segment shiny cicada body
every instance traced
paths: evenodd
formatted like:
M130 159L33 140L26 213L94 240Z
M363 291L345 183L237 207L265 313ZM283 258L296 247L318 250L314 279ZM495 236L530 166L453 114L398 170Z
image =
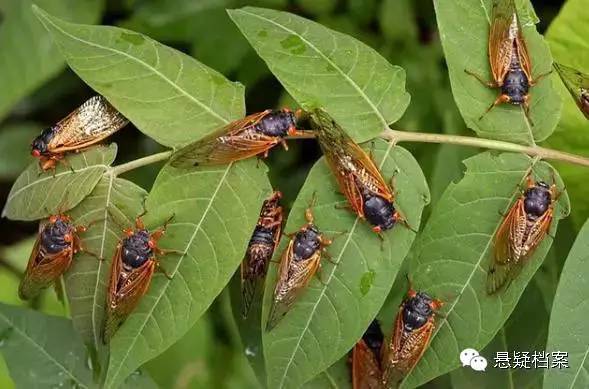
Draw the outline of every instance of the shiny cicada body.
M373 226L373 230L378 233L392 228L396 222L400 221L406 224L404 219L394 205L395 198L393 191L385 181L381 173L368 154L346 134L342 128L323 110L316 110L310 115L311 125L316 134L327 163L334 175L340 189L348 201L350 208L360 217L368 221Z
M529 112L530 98L529 89L540 81L547 73L534 78L531 73L532 67L527 46L523 34L514 0L494 0L488 46L488 52L492 76L492 81L486 81L480 76L467 70L465 72L475 77L485 85L491 88L500 88L500 94L496 99L479 118L479 120L495 106L505 103L516 105L521 105L528 120L532 123Z
M271 330L289 310L300 294L306 287L315 273L319 270L322 255L328 255L325 249L332 242L323 235L315 224L311 208L310 206L305 213L307 223L293 234L281 257L277 277L278 277L274 292L272 304L266 330Z
M410 287L406 298L402 303L395 319L393 331L388 347L383 352L383 379L387 387L395 387L418 362L427 348L435 327L435 314L443 305L442 301L431 298L426 292L417 292Z
M94 96L55 125L44 130L39 136L34 139L31 145L31 154L40 159L40 166L42 170L54 169L58 161L62 160L67 152L80 151L105 139L126 125L129 121L119 112L102 96Z
M103 332L103 340L106 344L112 337L127 317L135 308L144 294L148 291L154 272L159 269L171 280L171 277L160 266L157 256L176 251L158 248L158 240L164 235L167 225L172 218L168 219L162 227L151 233L145 227L140 217L136 218L135 229L129 228L124 230L125 237L118 243L111 265L109 285L106 304L106 317Z
M350 364L352 376L352 385L353 389L385 389L382 373L381 357L384 341L384 336L377 321L375 319L354 347L351 353Z
M560 64L554 63L554 66L563 82L579 108L585 117L589 120L589 75L581 72L573 68Z
M288 149L284 138L288 136L295 137L304 134L296 129L296 114L286 108L278 110L266 110L235 121L202 139L187 145L171 156L171 165L175 167L187 168L202 165L213 165L224 164L261 154L266 157L269 150L278 144L282 144L284 148Z
M79 234L86 231L86 227L82 226L74 226L70 217L63 214L52 215L45 224L41 224L24 276L19 287L19 296L23 299L28 300L38 295L42 289L49 287L51 285L68 270L76 253L82 251L82 247Z
M536 182L528 175L526 188L520 197L511 207L500 226L495 237L493 258L489 267L487 279L487 292L492 295L517 276L523 265L544 238L549 230L553 219L554 206L560 194L557 190L555 184L549 185L541 181Z
M280 205L280 200L282 196L281 192L276 191L263 203L259 218L247 248L241 267L242 313L243 317L247 317L257 291L263 283L266 275L269 263L275 250L279 243L282 231L283 211Z

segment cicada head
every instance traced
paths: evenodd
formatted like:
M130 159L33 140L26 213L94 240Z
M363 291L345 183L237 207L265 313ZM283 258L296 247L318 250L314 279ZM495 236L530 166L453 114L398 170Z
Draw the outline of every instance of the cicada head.
M256 128L265 135L273 137L285 137L291 133L296 129L296 121L294 113L288 109L283 109L281 110L274 110L266 115L256 124Z
M524 194L524 209L527 215L527 217L533 220L543 215L549 208L552 202L552 194L550 186L543 181L539 181L533 186L527 189Z
M33 140L31 144L31 156L38 157L43 156L49 154L48 144L55 135L55 128L49 127L42 131L42 133Z
M442 305L440 301L432 299L426 292L415 292L411 291L409 297L403 302L403 322L405 331L412 331L420 328L426 324L432 317L435 311Z
M297 261L306 260L315 254L322 246L321 233L315 225L311 224L299 231L295 234L293 251L294 255L294 260Z
M129 236L123 240L122 247L121 257L123 264L133 268L139 268L153 256L153 248L155 247L148 231L144 229L140 229L135 231Z
M364 215L366 218L379 232L390 229L394 226L396 220L395 215L395 209L392 202L387 200L380 196L371 194L364 196Z

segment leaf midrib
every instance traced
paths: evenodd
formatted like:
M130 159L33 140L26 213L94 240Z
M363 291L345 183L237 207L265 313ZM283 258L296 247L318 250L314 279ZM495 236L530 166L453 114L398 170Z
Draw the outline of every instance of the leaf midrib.
M298 352L302 339L307 332L312 319L318 306L320 301L322 301L327 289L327 287L331 281L335 272L337 265L341 260L343 254L346 250L348 245L352 239L352 235L355 233L356 227L360 219L358 216L354 222L336 260L334 260L334 266L330 266L330 272L326 282L322 286L321 291L309 315L309 318L299 336L296 344L284 370L284 372L277 387L282 388L286 379L288 372L296 354ZM383 157L379 165L380 170L387 159L394 146L394 142L390 142Z
M89 388L82 382L74 375L62 364L57 360L32 338L25 332L23 331L10 320L7 316L0 312L0 319L4 320L13 330L25 340L41 352L50 361L70 377L78 384L83 388Z
M192 95L162 73L152 66L138 58L119 50L81 39L67 32L61 28L50 19L47 17L46 13L33 4L34 9L38 15L49 23L54 26L54 28L69 38L94 47L121 55L134 61L151 71L183 95L198 105L210 115L216 119L224 123L228 123L228 119L224 118L211 109L211 108ZM180 57L181 63L183 63L183 57ZM153 45L153 41L149 38L148 39ZM157 53L157 47L153 46Z
M113 374L106 387L112 387L112 385L116 380L123 366L141 333L145 327L148 321L152 316L155 309L164 295L172 280L167 279L151 308L147 313L137 332L137 336L135 336L126 351L123 358L119 361L117 369ZM176 266L171 273L172 278L174 277L186 256L186 253L192 244L203 223L212 207L213 202L214 202L221 187L225 181L233 163L229 163L226 168L205 209L198 223L195 227L194 231L187 244L184 250L184 254L180 257Z
M387 122L378 109L355 81L336 64L332 61L321 51L303 36L295 31L288 28L272 20L256 14L240 9L233 12L241 12L250 15L277 26L287 32L298 37L306 44L323 58L329 65L334 67L343 77L357 92L366 102L374 112L382 124L384 129L388 128L388 124Z

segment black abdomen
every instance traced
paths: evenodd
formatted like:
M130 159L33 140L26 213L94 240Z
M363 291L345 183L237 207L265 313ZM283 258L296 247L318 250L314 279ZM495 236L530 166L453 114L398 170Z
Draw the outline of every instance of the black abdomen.
M529 88L529 84L528 79L524 71L518 65L511 68L506 75L503 81L503 84L501 88L502 93L510 97L509 103L516 105L524 103L525 98L528 94Z
M263 244L270 245L274 246L274 237L275 229L270 229L260 225L257 225L255 228L249 243L249 245L256 244Z
M292 112L285 110L274 110L265 116L255 125L255 129L268 136L279 137L284 137L288 135L288 129L295 126L295 118Z

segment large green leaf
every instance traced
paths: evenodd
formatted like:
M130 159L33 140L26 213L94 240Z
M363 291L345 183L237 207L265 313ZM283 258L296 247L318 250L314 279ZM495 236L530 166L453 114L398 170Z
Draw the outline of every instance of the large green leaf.
M568 0L548 29L547 36L555 61L575 68L589 74L589 10L584 0ZM580 111L563 84L558 80L559 91L565 101L561 120L554 134L548 141L549 146L582 155L589 155L589 142L587 135L589 128L589 123ZM576 211L571 215L578 229L580 228L589 216L589 204L586 200L589 195L589 189L586 183L586 168L570 164L558 163L557 166L566 184Z
M70 213L76 224L90 225L88 231L80 235L85 249L101 258L101 261L89 254L79 253L65 277L66 289L70 304L71 315L75 329L79 332L85 343L99 350L102 345L101 331L103 326L105 305L110 265L117 244L122 235L122 228L133 227L135 218L143 211L142 203L147 194L144 190L129 181L115 177L111 174L104 174L92 192L77 206Z
M0 154L1 158L0 169L0 179L7 180L17 177L26 167L30 161L30 143L41 131L42 126L32 123L23 122L4 126L0 128Z
M323 389L327 388L336 389L351 389L352 387L350 366L348 354L341 359L315 377L315 378L303 385L302 389Z
M111 342L110 365L106 381L106 387L116 387L122 380L139 366L162 352L185 334L208 307L228 282L241 260L263 200L271 191L264 166L257 166L256 160L247 160L235 164L190 170L179 170L167 166L160 172L146 203L147 213L145 219L146 224L152 228L161 224L173 214L175 219L169 224L167 233L160 243L163 248L179 250L185 254L169 254L161 259L161 264L174 278L170 280L158 273L154 276L149 290L133 313L115 335Z
M585 388L589 383L589 361L587 357L589 353L589 334L587 330L587 317L589 313L587 302L589 298L589 280L585 277L587 260L589 259L589 221L583 227L577 237L563 268L555 298L551 315L548 339L546 349L551 352L556 351L568 352L569 369L561 369L555 368L545 371L544 380L544 388L566 387L571 388Z
M311 21L289 13L250 7L228 11L231 17L274 74L282 83L290 94L305 108L322 107L341 124L356 141L362 142L375 137L390 124L398 120L409 104L410 96L405 90L405 74L404 70L389 63L374 50L354 38L329 29Z
M486 293L487 271L492 255L495 234L503 219L500 213L506 213L521 192L519 185L524 185L528 173L532 171L535 178L550 183L553 170L548 164L521 154L486 152L465 160L467 171L461 181L448 187L433 212L417 242L411 259L409 273L416 289L425 290L435 297L445 300L446 304L442 310L444 317L438 317L429 348L405 381L405 387L416 387L461 365L457 355L465 348L481 349L489 343L510 315L529 281L545 257L552 242L551 236L546 236L517 278L510 283L509 287L492 296ZM568 195L564 191L555 207L555 216L549 234L553 236L559 220L569 213ZM563 183L554 171L557 187L563 189Z
M322 158L313 167L291 210L285 230L289 233L298 230L305 222L304 211L315 192L317 202L313 210L318 228L330 238L342 233L328 249L334 265L323 258L320 279L313 279L283 319L269 332L264 332L263 339L269 388L297 388L327 368L347 353L361 336L381 307L392 285L398 270L416 235L409 229L400 225L385 233L383 242L371 231L370 226L354 216L350 211L335 208L346 204L346 200L340 195L334 177ZM425 179L418 164L408 151L400 147L395 147L380 140L375 142L374 158L381 167L384 177L388 179L394 175L398 194L396 203L414 230L419 227L422 209L429 201L429 193ZM266 284L265 296L264 323L268 313L276 278L276 265L271 264ZM284 238L274 258L278 260L289 240Z
M488 51L490 17L492 12L492 0L438 1L434 1L439 29L450 77L454 98L467 125L482 137L498 139L522 143L531 143L546 139L553 131L559 119L562 101L552 86L550 78L546 78L530 89L531 96L531 115L533 126L527 122L522 108L506 104L496 107L481 120L477 120L497 97L500 91L487 88L472 76L465 73L465 69L478 74L484 79L491 80L491 76ZM517 0L518 14L523 28L524 38L529 49L533 77L550 72L552 60L548 46L535 28L536 19L528 0Z
M31 10L32 0L6 0L0 6L3 18L0 30L0 82L2 88L0 95L0 122L13 106L47 80L56 75L64 66L64 62L51 42L51 38L47 35L41 24L34 16ZM50 12L64 19L87 23L92 23L99 19L102 9L103 0L90 0L82 2L74 0L35 0L34 3L45 8Z
M66 157L68 166L63 163L59 163L54 174L50 171L42 173L37 160L30 163L28 167L17 179L13 185L2 213L2 216L12 219L21 220L34 220L43 218L60 211L66 211L72 208L91 192L115 158L117 150L116 144L112 144L108 147L97 146L79 154L70 154Z
M141 34L119 28L107 26L91 26L68 23L51 16L39 8L34 6L35 12L54 39L69 65L87 84L104 96L136 126L147 135L166 146L177 146L199 138L232 120L242 117L245 111L243 98L244 86L229 81L220 74L179 51L163 45Z
M30 388L67 387L88 388L92 386L92 375L86 363L86 351L81 341L74 331L70 320L43 314L33 311L0 303L0 349L5 359L11 375L17 387Z

